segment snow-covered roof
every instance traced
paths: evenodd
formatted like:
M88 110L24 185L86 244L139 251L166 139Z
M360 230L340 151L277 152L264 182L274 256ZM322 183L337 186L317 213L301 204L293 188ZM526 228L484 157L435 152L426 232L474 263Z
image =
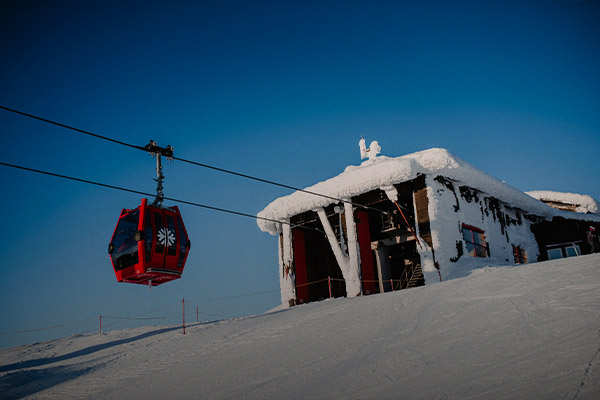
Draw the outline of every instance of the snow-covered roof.
M575 206L575 212L582 213L587 213L598 214L600 209L598 201L588 195L561 192L537 190L535 191L525 192L532 197L541 201L548 202L556 202Z
M305 190L339 199L347 199L377 189L381 189L416 178L418 174L436 176L441 175L482 191L506 203L542 217L550 217L561 212L552 208L515 188L487 174L441 148L434 148L398 157L388 157L382 156L364 162L358 166L349 166L339 175L306 188ZM276 199L263 210L258 213L259 217L281 221L304 212L327 206L333 202L332 199L298 191L289 195ZM277 231L276 223L260 219L256 221L261 230L275 235Z

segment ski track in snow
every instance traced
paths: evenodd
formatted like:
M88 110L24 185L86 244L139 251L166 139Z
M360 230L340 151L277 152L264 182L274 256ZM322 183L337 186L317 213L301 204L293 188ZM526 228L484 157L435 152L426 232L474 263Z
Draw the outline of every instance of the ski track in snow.
M114 399L181 398L252 399L276 398L365 399L425 398L448 399L600 399L600 254L519 266L478 270L467 277L418 288L378 295L318 302L268 314L216 322L190 324L183 336L180 327L149 327L67 338L0 350L0 399L25 398L47 399L68 398Z
M592 359L585 370L585 373L580 385L574 397L572 398L576 399L583 388L588 381L592 381L592 369L595 368L596 370L599 363L600 345L599 345L598 349L592 358ZM598 384L598 380L596 377L595 381L596 387ZM592 389L597 393L599 392L598 387L596 389ZM600 338L600 331L599 329L598 334ZM597 370L596 373L597 375Z

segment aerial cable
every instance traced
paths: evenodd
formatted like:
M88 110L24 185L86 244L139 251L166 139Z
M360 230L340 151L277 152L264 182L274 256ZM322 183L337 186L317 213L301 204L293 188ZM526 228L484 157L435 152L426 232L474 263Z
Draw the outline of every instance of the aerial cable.
M355 203L349 200L346 200L323 194L276 182L229 170L189 160L184 159L177 157L173 157L173 159L179 161L225 173L260 182L309 194L325 198L339 202L350 204L353 206L369 210L374 210L381 213L388 214L388 212L372 207Z
M16 331L12 331L0 332L0 335L15 334L27 333L32 332L40 331L44 330L48 330L57 328L65 326L62 323L61 325L57 325L48 327L33 329L24 330Z
M300 188L253 176L213 166L173 156L172 159L209 169L260 182L321 197L343 203L352 204L350 205L368 210L373 210L384 214L389 215L389 212L377 208L355 203L349 200L346 200L326 195ZM0 105L0 109L15 113L23 116L58 126L107 141L143 151L148 151L148 148L131 144L94 133L71 126L10 108ZM399 206L405 209L408 211L405 207Z
M68 125L61 123L37 116L13 109L0 105L0 109L15 113L26 117L34 119L51 124L71 130L84 134L125 146L136 149L146 151L145 147L138 146L104 136L97 134Z
M78 182L127 192L151 197L153 194L137 190L122 187L98 182L83 179L41 170L25 167L3 162L0 161L0 165L13 168L41 174ZM316 228L301 226L293 226L290 222L277 220L259 216L212 206L202 204L194 202L164 196L163 199L179 203L231 214L241 216L248 217L254 219L264 220L270 222L284 224L296 228L296 227L309 230L314 230L324 234L324 232Z

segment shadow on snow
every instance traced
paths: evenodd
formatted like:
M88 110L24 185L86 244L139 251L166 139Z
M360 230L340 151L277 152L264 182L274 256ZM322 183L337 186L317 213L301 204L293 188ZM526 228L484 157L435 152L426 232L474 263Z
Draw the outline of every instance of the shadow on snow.
M6 375L0 378L0 399L16 399L31 395L44 390L61 383L74 379L91 371L94 367L81 368L70 366L57 366L41 369L36 369L13 372Z
M164 333L180 329L182 328L177 326L148 332L132 337L109 342L92 346L66 354L57 356L31 360L0 366L0 373L10 372L0 378L0 398L5 399L18 398L33 394L59 384L86 374L95 368L94 367L58 366L40 369L29 369L67 360L73 359L113 347L133 342ZM188 326L193 326L198 324L191 324Z

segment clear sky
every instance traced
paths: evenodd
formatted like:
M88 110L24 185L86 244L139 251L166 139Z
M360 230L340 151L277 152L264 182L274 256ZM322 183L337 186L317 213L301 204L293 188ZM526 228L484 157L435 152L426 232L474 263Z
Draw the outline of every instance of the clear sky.
M303 187L341 173L347 165L360 163L358 145L359 136L379 141L384 155L395 156L439 146L520 190L544 189L589 194L600 200L600 24L600 2L472 2L330 1L164 1L4 1L0 2L0 104L143 147L150 139L174 146L179 157ZM1 167L3 224L0 236L0 333L64 325L30 333L0 334L0 347L44 340L96 329L100 313L116 328L163 321L109 319L108 317L168 317L164 323L177 323L183 297L189 310L199 306L201 320L255 314L279 305L277 239L259 231L254 220L188 206L180 206L193 245L182 279L155 288L117 283L106 249L121 210L139 205L139 196ZM154 159L142 152L105 142L0 110L1 161L153 193ZM165 195L252 214L288 191L176 162L165 165Z

